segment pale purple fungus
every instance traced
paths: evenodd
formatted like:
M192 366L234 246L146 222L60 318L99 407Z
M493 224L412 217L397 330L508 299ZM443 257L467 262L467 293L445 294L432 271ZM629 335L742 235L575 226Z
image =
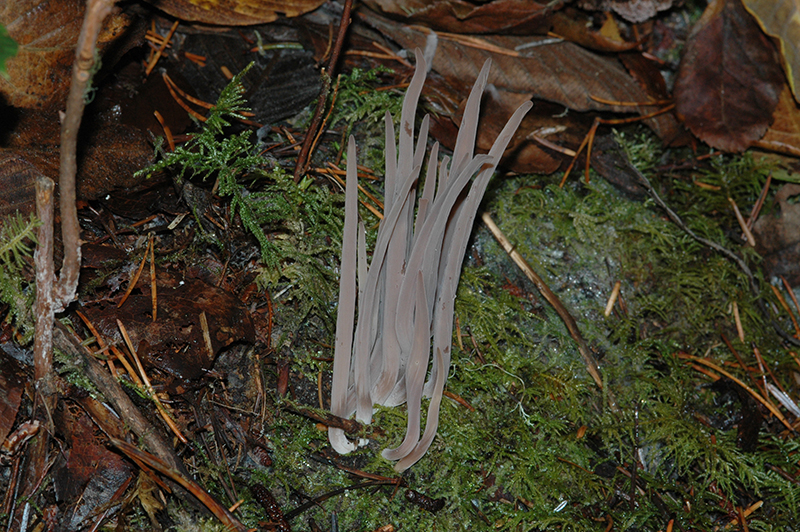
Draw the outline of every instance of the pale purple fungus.
M356 147L353 137L349 139L340 289L331 397L331 413L346 419L355 413L357 421L370 423L374 405L395 406L407 402L408 418L407 433L397 448L383 450L382 457L396 461L395 468L399 473L414 464L428 451L438 428L439 410L450 365L454 304L461 267L471 229L483 194L503 152L532 103L527 101L513 113L487 155L474 155L481 98L488 79L490 60L486 61L469 96L452 158L445 157L438 165L438 143L432 147L423 191L414 216L414 208L427 140L429 117L422 120L416 148L414 142L415 113L428 68L420 50L416 49L416 69L405 95L396 147L392 119L386 114L386 145L385 212L378 233L371 263L367 265L364 227L357 215ZM336 451L344 455L365 442L350 442L341 429L329 428L329 441ZM426 426L420 436L422 397L430 397ZM356 308L360 319L355 322Z

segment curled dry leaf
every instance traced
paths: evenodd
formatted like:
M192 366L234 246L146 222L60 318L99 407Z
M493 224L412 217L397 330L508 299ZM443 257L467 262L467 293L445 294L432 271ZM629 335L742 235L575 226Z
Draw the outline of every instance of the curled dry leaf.
M784 81L777 54L772 44L738 0L715 0L708 7L689 37L674 91L678 113L696 136L713 147L728 151L742 151L762 137L771 123L774 109L777 105Z
M792 0L742 0L746 8L755 18L763 30L778 41L784 68L792 91L796 100L800 101L798 93L800 89L800 3Z
M513 100L521 96L555 103L575 111L601 111L621 113L649 113L653 107L638 107L605 104L597 100L621 102L646 102L654 100L615 58L600 55L569 42L557 42L545 37L489 36L466 36L436 33L428 28L382 23L376 15L370 22L404 48L411 49L427 45L426 52L431 59L432 69L447 78L457 80L466 87L476 79L481 66L487 59L491 59L494 65L490 75L490 96L502 101L509 98ZM645 122L667 141L675 130L675 118L666 114Z
M552 32L572 42L593 50L604 52L622 52L631 50L639 46L640 42L630 42L622 40L616 27L614 19L609 15L606 24L598 30L592 29L594 25L591 18L584 12L573 9L568 9L554 13L551 19ZM613 29L608 30L609 26Z
M130 465L121 457L107 448L105 438L98 435L92 419L79 408L64 407L56 410L53 415L59 434L63 435L60 459L53 468L53 483L59 501L68 505L69 511L65 512L64 529L77 530L96 509L98 501L110 501L121 487L127 485L133 473Z
M224 26L235 26L261 24L275 21L280 14L289 17L295 17L314 10L324 3L324 0L207 0L202 2L190 0L148 0L156 7L181 20Z
M83 18L85 2L78 0L6 0L0 4L0 24L5 26L9 34L19 45L17 54L6 62L9 79L0 76L0 95L7 104L18 107L55 109L63 106L70 79L75 47ZM133 22L131 17L118 11L106 19L98 40L98 47L101 54L109 45L126 32Z
M85 126L82 130L81 140L83 147L79 155L78 187L77 194L80 199L96 199L115 189L133 187L142 181L143 177L137 177L134 172L150 163L153 157L152 145L147 135L136 127L122 123L111 112L100 116L91 116L84 119ZM41 173L57 182L59 177L59 122L56 114L30 110L24 110L18 113L13 132L6 136L6 147L16 152L18 156L34 166ZM0 187L6 187L7 180L14 177L0 173ZM19 202L33 200L31 196L26 199L18 197Z

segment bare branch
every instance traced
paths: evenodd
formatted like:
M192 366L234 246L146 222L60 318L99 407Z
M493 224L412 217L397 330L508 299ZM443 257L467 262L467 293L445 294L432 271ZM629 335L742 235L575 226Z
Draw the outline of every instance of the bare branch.
M88 0L83 24L77 45L71 84L61 131L61 162L59 183L60 191L60 210L64 251L63 263L54 298L56 312L62 310L75 299L80 269L80 230L76 209L77 137L91 80L96 70L96 42L102 27L103 20L110 14L116 0Z

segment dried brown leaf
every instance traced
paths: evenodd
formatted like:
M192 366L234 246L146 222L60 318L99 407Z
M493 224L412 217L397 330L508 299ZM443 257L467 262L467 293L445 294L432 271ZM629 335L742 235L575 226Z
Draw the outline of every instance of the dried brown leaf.
M143 181L144 177L135 177L134 172L150 164L154 156L150 140L144 132L136 127L121 123L115 116L110 114L99 117L86 117L80 141L82 148L79 154L78 197L82 199L96 199L115 189L132 187ZM41 173L57 182L59 174L59 152L60 126L56 115L32 110L26 110L19 113L13 132L8 136L6 146L21 156ZM0 181L0 187L5 187L5 181Z
M590 49L605 52L619 52L631 50L639 46L639 42L628 42L621 39L618 34L614 38L604 33L602 27L598 30L592 30L592 19L583 12L573 9L569 9L555 13L551 18L552 24L552 32L570 41ZM615 20L611 18L607 20Z
M60 434L64 435L64 443L61 454L67 460L59 460L53 471L53 480L59 501L66 504L69 510L64 514L68 516L64 529L76 530L80 528L85 518L97 512L99 506L108 502L119 488L128 482L132 474L131 468L126 461L117 454L110 451L105 444L105 437L97 433L91 418L79 408L65 404L54 413L54 420Z
M630 107L609 105L593 100L591 96L614 101L645 101L646 95L615 60L600 56L569 42L556 42L540 37L464 36L440 33L418 26L394 26L388 35L407 49L424 46L429 36L435 37L438 44L432 58L432 69L445 76L460 80L466 85L475 80L482 64L491 57L493 64L489 82L497 88L559 103L578 111L599 110L621 112L633 112Z
M570 42L554 42L542 37L490 36L468 36L434 32L428 28L381 23L377 16L370 21L406 49L425 46L426 41L437 43L432 59L432 69L449 79L454 79L467 86L475 80L481 65L489 58L494 62L489 81L500 94L504 92L560 104L574 111L603 111L645 114L653 109L601 103L592 97L615 102L647 102L652 100L644 89L635 81L615 58L598 55ZM674 128L675 119L670 115L662 115L645 123L657 125L656 131L668 131Z
M288 17L295 17L314 10L324 3L324 0L205 0L201 2L190 0L148 0L156 7L181 20L224 26L235 26L261 24L275 21L281 15Z
M9 34L19 45L18 54L7 61L8 79L0 78L0 95L7 104L19 107L56 109L63 106L70 79L75 47L83 18L85 2L78 0L8 0L0 4L0 24L5 26ZM105 20L98 42L100 53L111 43L126 32L132 22L132 17L117 11Z
M772 44L738 0L715 0L706 10L689 37L674 91L678 111L691 131L699 138L713 147L728 151L742 151L762 137L771 123L784 81L777 54Z
M117 343L120 339L116 324L117 319L123 322L139 355L148 363L166 373L182 379L196 379L201 377L211 368L215 355L222 349L237 341L254 342L255 334L249 312L237 297L221 289L195 279L187 279L182 285L172 281L164 282L165 275L159 275L158 294L158 321L152 322L152 303L149 292L149 281L139 281L146 295L131 295L121 308L103 303L87 306L85 313L108 343ZM207 349L202 329L200 316L205 311L212 349L211 357Z
M800 194L800 185L794 184L787 184L780 188L774 200L778 207L770 214L762 216L754 223L753 232L757 244L756 250L764 259L763 265L767 276L784 276L792 285L796 285L800 280L800 211L800 204L791 201Z
M496 0L479 5L460 0L438 0L433 2L422 0L367 0L365 3L374 9L393 18L398 18L407 23L424 25L440 31L475 34L488 33L499 33L508 34L525 32L527 35L536 30L546 33L548 23L547 17L553 12L548 3L541 3L531 0Z

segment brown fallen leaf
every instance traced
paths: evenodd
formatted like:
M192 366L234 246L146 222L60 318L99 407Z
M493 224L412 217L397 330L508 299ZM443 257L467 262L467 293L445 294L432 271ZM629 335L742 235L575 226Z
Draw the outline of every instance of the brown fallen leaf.
M664 78L657 63L639 52L631 51L616 55L628 72L646 93L649 99L664 102L672 100L672 96L667 88ZM659 137L665 145L675 146L684 145L691 141L691 136L681 124L680 125L671 113L665 120L652 121L648 124ZM656 111L658 107L647 106L641 109L648 111Z
M295 17L314 10L324 3L324 0L207 0L203 1L191 0L147 0L159 9L181 20L221 26L238 26L259 24L273 22L281 15L288 17Z
M580 0L578 4L581 8L607 11L612 10L626 20L633 23L640 23L652 18L659 12L670 8L673 4L673 0Z
M799 89L800 91L800 4L794 0L742 0L746 8L755 18L763 30L778 41L783 62L783 66L791 88L796 100L800 101Z
M148 165L153 160L153 150L150 140L142 130L119 122L115 114L85 117L80 141L82 148L79 154L78 188L77 192L79 199L96 199L115 189L130 188L143 181L143 177L133 176L136 171ZM19 113L19 119L13 131L7 138L6 146L25 160L46 176L58 182L60 160L59 155L59 123L56 115L32 110L24 110Z
M400 26L383 22L376 16L369 21L405 49L424 48L427 39L435 39L436 45L431 59L433 71L467 86L476 78L481 65L490 57L493 62L489 82L495 90L553 102L575 111L598 111L645 114L653 109L602 103L600 101L627 102L647 102L652 100L616 59L600 55L569 42L553 42L545 37L475 36L438 33L422 26ZM670 115L661 115L644 123L660 125L655 131L673 129L675 119Z
M115 305L102 302L85 307L85 314L108 343L119 343L121 339L115 320L120 320L125 326L138 353L149 365L182 380L200 379L212 367L214 358L220 350L238 341L252 343L256 337L249 313L240 300L228 292L195 279L188 279L179 284L170 280L162 286L165 275L159 275L158 296L158 321L152 322L152 303L149 292L149 281L139 283L146 295L131 295L118 310ZM206 314L211 350L209 354L201 322L201 313Z
M111 500L118 489L130 481L132 474L132 468L124 459L107 448L105 438L95 434L95 426L90 417L70 403L63 402L53 415L57 429L64 438L60 454L66 460L59 460L53 468L53 481L59 502L64 503L65 516L64 529L78 530L89 516L95 515L99 506Z
M774 121L763 137L755 143L757 147L793 156L800 157L800 107L793 97L787 84L782 91L778 105L773 115Z
M592 96L608 101L627 102L647 102L647 96L616 60L595 54L569 42L556 42L543 37L474 36L439 33L421 26L400 26L387 24L383 26L389 36L406 49L423 48L429 36L436 39L437 43L432 59L432 69L449 78L457 79L467 85L476 78L482 64L492 58L493 66L488 82L496 88L561 104L575 111L597 110L624 113L636 112L629 106L604 104Z
M738 0L715 0L708 7L690 34L681 64L674 91L678 113L692 132L699 138L713 147L728 151L742 151L762 137L769 126L784 83L784 78L774 46Z
M0 94L7 104L17 107L34 108L55 110L63 107L70 79L75 47L83 18L85 2L78 0L6 0L0 4L0 24L5 26L9 34L19 45L18 53L6 62L9 79L0 76ZM125 51L137 41L139 35L132 35L128 32L134 18L117 9L105 22L98 40L98 48L101 54L121 36L134 38L121 48L117 46L115 57ZM105 65L115 62L104 56Z
M603 52L620 52L632 50L639 46L640 42L628 42L620 39L618 32L614 39L605 34L602 27L597 30L592 29L592 19L584 12L569 8L554 14L551 18L551 24L552 32L570 41L590 49Z
M549 25L548 17L553 11L554 3L542 3L531 0L496 0L479 5L461 0L438 0L433 2L424 0L368 0L364 3L374 10L407 23L424 25L440 31L471 34L498 33L507 35L519 33L530 34L537 32L546 33Z

